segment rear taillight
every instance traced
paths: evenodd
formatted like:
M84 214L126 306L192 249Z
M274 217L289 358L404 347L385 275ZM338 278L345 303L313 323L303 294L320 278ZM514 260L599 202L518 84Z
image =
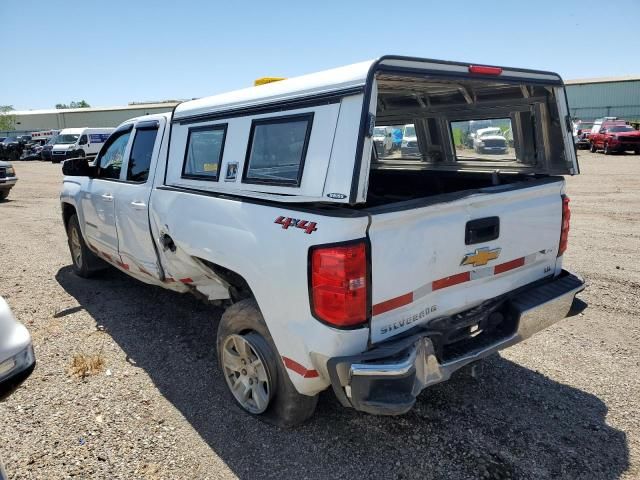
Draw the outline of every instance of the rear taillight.
M366 246L364 241L350 244L314 248L310 254L310 274L311 304L312 312L316 318L333 326L344 328L356 327L366 322L368 315L368 272Z
M560 239L558 251L558 257L563 255L567 248L569 231L570 229L570 217L571 215L569 205L570 200L568 196L562 194L562 218Z

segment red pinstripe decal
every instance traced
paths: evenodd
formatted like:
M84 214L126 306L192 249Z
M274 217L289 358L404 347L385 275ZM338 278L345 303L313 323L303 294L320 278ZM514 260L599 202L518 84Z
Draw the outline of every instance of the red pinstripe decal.
M458 284L466 282L470 280L470 272L465 272L457 274L437 280L432 283L432 289L433 291L441 289Z
M517 259L494 266L494 274L499 274L519 267L525 265L525 259L526 258L522 257Z
M377 304L372 306L372 314L375 316L409 304L414 301L414 291ZM430 285L432 292L438 290L466 282L471 280L471 271L464 272L433 281ZM528 257L522 257L494 266L492 270L492 274L496 275L518 268L526 264ZM430 286L425 286L420 289ZM492 267L485 267L489 269Z
M304 366L293 360L287 357L282 357L285 367L299 374L305 378L314 378L319 377L319 373L315 370L307 370Z
M413 302L413 292L399 296L377 304L372 307L372 315L378 315L411 303Z

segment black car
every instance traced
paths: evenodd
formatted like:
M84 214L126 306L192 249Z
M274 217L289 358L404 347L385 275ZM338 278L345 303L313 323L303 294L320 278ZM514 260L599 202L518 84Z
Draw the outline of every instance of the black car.
M20 156L20 143L17 137L6 137L0 144L0 160L17 160Z
M52 149L56 142L59 135L55 135L49 139L40 152L40 159L44 161L52 161Z

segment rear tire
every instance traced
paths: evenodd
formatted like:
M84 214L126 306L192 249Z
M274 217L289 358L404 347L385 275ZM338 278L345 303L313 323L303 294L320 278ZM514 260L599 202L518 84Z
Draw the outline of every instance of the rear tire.
M68 242L73 264L73 270L75 274L83 278L90 278L97 271L105 268L106 264L89 249L84 240L82 234L76 213L70 217L67 226L67 232Z
M266 422L282 427L292 427L302 423L313 415L319 395L309 396L298 393L289 378L256 302L251 298L236 303L227 309L223 315L217 331L217 354L219 366L231 397L243 410Z

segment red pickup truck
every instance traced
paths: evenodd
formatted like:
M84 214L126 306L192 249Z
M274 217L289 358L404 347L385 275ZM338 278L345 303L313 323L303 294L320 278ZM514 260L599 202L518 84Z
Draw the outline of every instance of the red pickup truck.
M590 145L590 150L594 153L600 150L606 155L616 152L634 151L636 154L640 154L640 132L629 125L618 122L613 123L605 123L595 126L589 137Z

